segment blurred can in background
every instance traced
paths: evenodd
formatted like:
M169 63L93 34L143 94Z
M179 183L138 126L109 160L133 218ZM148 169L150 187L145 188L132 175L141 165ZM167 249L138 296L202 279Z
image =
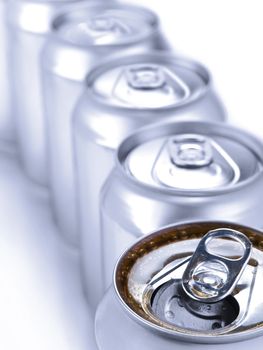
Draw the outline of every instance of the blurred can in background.
M48 124L48 150L50 169L50 178L52 202L56 220L61 231L65 237L70 243L78 245L79 239L77 233L78 223L76 210L75 171L73 153L72 130L72 114L76 103L82 92L84 79L87 73L104 58L129 54L135 52L146 52L152 49L168 49L167 43L161 33L158 19L156 15L150 11L139 7L121 5L115 2L102 4L88 4L62 13L53 21L52 36L45 47L43 57L43 69L45 104ZM99 125L104 130L105 125ZM87 106L87 113L91 108Z
M14 141L14 126L13 121L11 115L10 92L9 80L8 73L8 64L7 43L6 20L6 12L7 0L0 0L0 88L1 92L0 107L0 138L5 141Z
M236 222L258 228L263 228L263 220L262 216L263 204L260 194L263 190L263 144L253 136L245 132L222 123L196 122L185 122L165 123L142 129L127 138L119 147L117 165L106 182L101 194L101 211L102 249L104 288L110 285L114 266L121 253L137 238L152 231L167 225L184 221L194 221L215 219ZM86 240L86 254L92 254L90 247L95 239Z
M196 62L166 54L158 53L149 53L119 59L96 68L88 77L86 81L86 89L77 106L74 118L74 132L77 167L78 193L81 225L80 229L81 233L82 265L84 272L84 283L87 296L93 300L91 304L95 305L102 293L102 289L96 276L102 274L98 272L94 274L94 265L100 271L99 194L102 186L114 165L114 152L122 140L130 133L147 124L168 119L188 119L197 120L201 119L223 121L225 117L225 112L219 99L213 89L210 75L206 68ZM121 207L117 207L121 215Z
M263 342L263 320L261 296L262 282L263 244L261 231L229 222L208 222L190 223L167 227L143 238L128 249L122 256L115 269L113 285L104 297L97 310L95 326L96 338L99 350L123 349L132 350L142 349L147 350L181 350L185 349L212 350L250 349L261 350ZM204 290L199 299L195 299L185 293L184 284L186 271L193 262L190 258L200 251L200 243L215 234L219 237L209 241L209 248L205 247L208 258L201 266L195 265L194 271L196 279L193 283ZM220 288L224 288L236 275L236 267L242 268L240 279L233 284L225 297L221 299ZM200 300L207 292L212 290L215 294L219 293L220 299L215 302L211 302L207 299ZM241 241L219 238L220 233L224 234L229 233ZM232 256L237 253L242 256L242 264ZM241 252L242 248L241 240L246 244L245 253ZM221 267L220 271L213 269L215 264ZM248 251L247 258L245 264L243 259ZM210 287L209 283L216 282ZM228 266L228 271L223 267Z
M8 36L9 54L9 72L11 83L12 112L16 130L20 155L22 162L27 173L31 179L42 185L46 185L47 175L46 142L46 128L43 107L43 101L41 81L40 58L43 46L50 31L51 21L57 10L64 6L77 1L71 0L7 0L7 7Z

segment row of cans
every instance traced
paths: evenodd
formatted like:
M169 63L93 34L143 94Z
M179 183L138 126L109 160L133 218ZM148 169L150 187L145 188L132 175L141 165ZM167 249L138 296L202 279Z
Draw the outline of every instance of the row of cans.
M49 187L56 221L64 237L80 250L84 289L87 299L94 311L111 283L114 266L122 252L137 239L168 225L183 222L192 222L189 226L170 229L154 234L158 243L164 236L168 245L182 235L179 241L196 240L175 247L174 255L171 250L159 261L158 251L163 249L164 241L159 245L149 236L130 249L119 262L115 272L115 292L111 288L98 309L96 325L98 343L101 350L109 350L116 346L117 337L112 329L114 317L118 317L124 328L120 335L126 337L130 326L139 336L139 343L129 344L124 348L133 349L139 345L149 348L157 340L125 317L125 310L144 325L174 334L170 323L165 325L166 316L177 315L172 322L186 322L186 326L175 332L177 339L198 342L198 333L202 341L220 342L232 337L216 337L220 334L232 333L234 327L225 329L225 325L244 321L247 309L242 318L239 313L239 307L232 297L233 289L223 299L192 304L183 297L183 308L174 310L171 292L178 293L174 285L152 291L150 300L143 293L148 289L149 277L160 272L159 280L168 272L160 270L185 255L185 246L193 253L197 240L211 230L227 231L230 239L236 231L240 244L246 248L242 231L254 245L253 237L259 237L258 231L224 223L226 221L263 228L261 193L263 189L263 146L261 141L246 132L224 123L226 112L214 89L209 71L200 63L175 55L161 30L157 16L147 9L108 1L61 1L9 0L6 10L7 33L6 40L10 62L9 73L11 81L11 112L15 123L21 159L29 176L38 183ZM216 269L211 263L205 270L212 273L211 282L206 277L206 287L213 284ZM142 305L147 299L155 312L142 315ZM232 268L223 272L220 266L221 287L225 285ZM134 249L140 253L138 262L132 259L138 275L132 271L130 256L134 256ZM198 322L189 316L189 304L199 316ZM210 221L221 220L222 224L193 224L201 220ZM137 280L138 284L133 295L127 285ZM163 349L171 349L173 341L164 339ZM229 308L229 312L219 312L217 302L222 309ZM232 339L244 338L241 331ZM146 253L153 251L149 264ZM236 243L226 248L235 251ZM116 296L122 302L115 307ZM227 240L218 242L225 247ZM238 276L246 268L247 260ZM212 314L203 310L212 308ZM248 273L256 274L251 267ZM245 291L252 297L251 289ZM118 343L123 345L123 340L119 338ZM146 261L139 259L145 255ZM120 282L121 276L127 279Z

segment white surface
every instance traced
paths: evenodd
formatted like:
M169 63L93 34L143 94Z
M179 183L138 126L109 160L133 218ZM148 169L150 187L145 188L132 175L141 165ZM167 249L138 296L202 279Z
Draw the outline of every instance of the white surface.
M1 150L0 155L0 222L1 226L0 247L0 349L9 350L94 350L95 346L92 339L92 323L81 290L77 256L62 244L51 217L47 196L25 178L14 155ZM161 16L163 27L168 37L178 52L201 61L208 66L213 74L215 84L224 101L231 119L234 123L252 131L263 137L262 119L263 115L262 91L263 73L263 56L262 41L263 25L262 16L263 4L261 0L135 0L132 2L151 7Z
M228 111L231 121L235 124L254 132L263 138L263 100L262 96L263 90L263 22L262 18L263 6L262 0L132 0L133 3L151 8L160 16L163 29L178 53L198 60L207 65L213 76L215 85ZM128 2L126 0L122 0L122 4Z
M57 231L52 221L47 195L27 180L21 170L14 154L0 150L0 221L1 225L0 246L0 348L4 350L74 350L94 350L96 346L93 342L92 325L87 306L82 295L77 255L62 244Z

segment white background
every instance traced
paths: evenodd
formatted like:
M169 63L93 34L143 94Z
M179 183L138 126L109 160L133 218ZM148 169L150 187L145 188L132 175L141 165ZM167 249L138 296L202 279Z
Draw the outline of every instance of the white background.
M88 308L81 293L77 256L62 243L51 216L47 195L27 180L20 169L15 155L2 148L0 152L0 222L1 226L0 239L0 349L9 350L94 350L91 340L91 321L88 315ZM263 137L263 128L262 124L263 110L262 86L263 82L263 42L262 38L263 30L263 0L138 0L133 2L153 8L160 15L165 33L178 52L201 61L208 66L213 74L215 86L222 97L232 122L251 130Z
M136 0L132 2L149 7L157 12L161 19L162 26L168 38L177 52L200 61L207 65L213 76L215 85L228 111L230 120L236 124L252 131L263 137L263 4L262 0Z

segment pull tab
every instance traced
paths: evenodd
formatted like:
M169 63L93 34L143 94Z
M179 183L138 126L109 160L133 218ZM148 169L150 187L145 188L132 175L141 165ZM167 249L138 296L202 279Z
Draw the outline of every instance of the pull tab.
M111 16L95 16L87 21L79 24L79 29L88 36L92 38L97 40L101 39L106 38L113 40L115 36L117 37L121 36L126 35L130 32L128 27L118 19Z
M219 301L223 299L233 291L249 260L251 254L252 244L246 236L240 232L225 228L210 231L202 238L183 275L182 284L184 291L192 298L198 301L209 302L211 303ZM225 238L233 240L239 243L243 249L243 255L237 259L225 257L215 254L209 252L208 244L215 238Z
M134 67L128 68L125 72L126 78L129 86L135 89L145 90L158 89L162 88L165 84L165 77L164 73L161 68L156 66L150 65L139 65Z
M113 18L111 17L102 16L99 16L95 17L89 21L89 28L94 31L101 32L106 32L104 31L112 32L116 30L117 29L121 28L120 24Z
M171 160L175 165L179 167L190 168L198 168L202 167L207 166L212 162L212 153L213 155L212 147L210 141L206 138L202 136L194 135L183 135L171 138L168 144L169 152Z
M125 65L120 71L112 90L112 96L121 102L137 108L165 108L169 106L182 103L185 100L190 96L190 87L166 65L160 64L153 64L150 60L143 63Z

